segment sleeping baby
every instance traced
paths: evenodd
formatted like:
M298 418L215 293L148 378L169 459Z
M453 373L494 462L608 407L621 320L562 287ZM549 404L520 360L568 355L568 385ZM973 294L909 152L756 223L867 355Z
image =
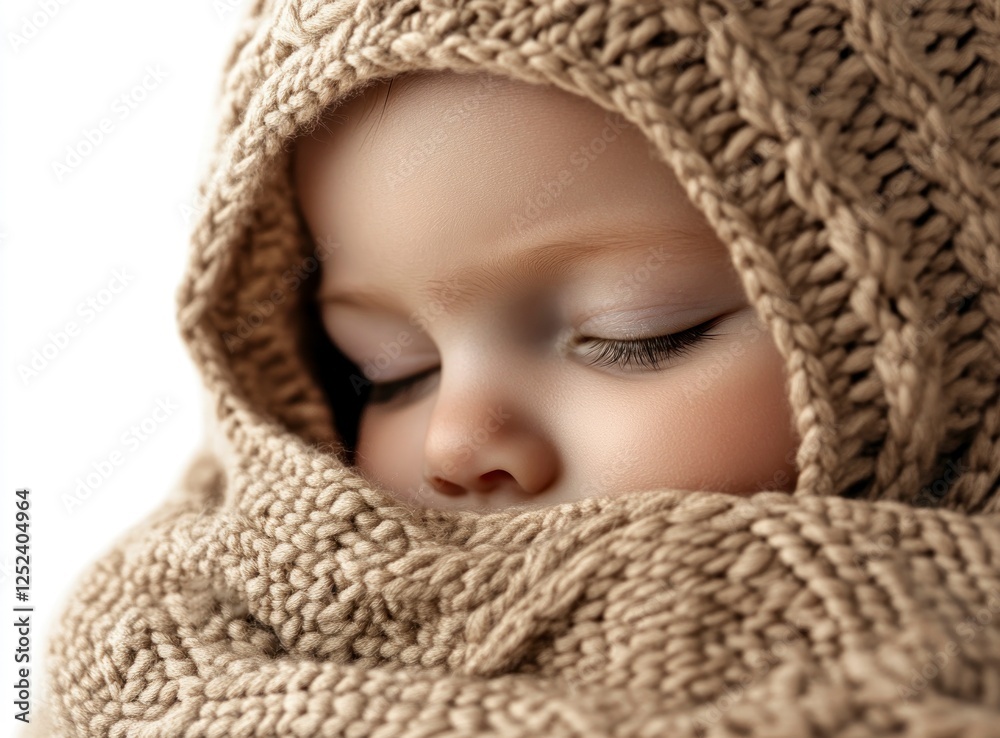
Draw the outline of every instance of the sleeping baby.
M661 487L741 493L795 488L797 437L792 423L783 359L748 298L727 249L640 130L578 95L486 74L419 71L367 86L297 141L292 164L302 215L314 240L337 244L325 260L317 295L317 311L330 341L355 369L339 392L361 395L353 459L359 473L411 504L440 508L487 509L552 505L587 496Z

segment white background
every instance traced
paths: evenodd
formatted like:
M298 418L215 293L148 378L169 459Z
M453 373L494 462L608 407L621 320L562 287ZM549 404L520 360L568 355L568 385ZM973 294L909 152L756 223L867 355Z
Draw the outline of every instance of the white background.
M0 736L17 735L22 724L14 721L16 632L13 627L16 488L30 488L32 713L42 710L43 662L48 633L77 576L123 532L157 506L179 477L204 436L201 381L175 327L175 295L186 263L196 183L206 163L215 128L214 107L223 64L246 0L177 0L152 4L125 0L6 0L0 7L2 104L0 108L0 333L2 445L0 525L0 583L5 627L0 628L2 676ZM107 475L85 495L79 495L79 481L97 473L102 464ZM116 270L124 270L130 282L116 294L107 290ZM159 399L176 407L171 412L152 419ZM88 149L87 132L95 141L104 118L106 133ZM40 368L34 376L21 376L33 359ZM77 335L59 337L71 320ZM86 300L95 299L101 312L87 310ZM158 67L163 79L157 82L147 71ZM53 163L67 165L61 177Z

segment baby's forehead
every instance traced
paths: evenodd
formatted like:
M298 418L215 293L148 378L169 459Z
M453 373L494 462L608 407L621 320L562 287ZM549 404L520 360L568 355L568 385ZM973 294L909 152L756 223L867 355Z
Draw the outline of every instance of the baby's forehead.
M304 139L297 159L299 195L313 235L343 243L338 266L354 263L389 264L468 248L480 254L501 243L533 243L574 231L585 242L592 233L646 234L659 228L692 232L704 239L709 230L666 164L649 157L649 141L635 128L586 99L550 87L534 86L487 74L436 73L415 75L373 85L329 113L330 122L320 135Z
M565 164L572 147L590 144L597 137L605 142L596 146L602 154L608 144L623 136L643 143L649 156L649 142L619 114L609 113L591 101L548 85L536 85L488 73L463 74L451 71L420 71L366 84L341 103L328 108L317 127L302 143L307 146L311 140L330 142L342 138L351 139L354 145L383 149L387 156L412 166L462 142L466 156L475 156L477 152L494 151L501 155L534 148L524 145L548 143L551 150L566 149L561 164Z

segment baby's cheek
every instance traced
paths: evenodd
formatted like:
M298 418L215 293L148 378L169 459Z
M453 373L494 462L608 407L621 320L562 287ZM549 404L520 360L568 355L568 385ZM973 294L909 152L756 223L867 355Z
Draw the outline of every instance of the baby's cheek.
M730 341L721 341L690 364L677 390L681 397L668 405L671 422L660 426L669 437L667 448L677 449L681 462L690 463L686 473L694 489L712 489L736 493L750 493L765 489L792 490L796 474L794 460L798 442L794 429L787 394L783 361L769 334L734 335Z
M423 403L416 403L392 413L381 413L365 409L360 417L355 463L358 468L390 490L398 497L414 504L427 504L421 499L429 493L422 485L423 456L424 450L422 441L426 434L427 413Z

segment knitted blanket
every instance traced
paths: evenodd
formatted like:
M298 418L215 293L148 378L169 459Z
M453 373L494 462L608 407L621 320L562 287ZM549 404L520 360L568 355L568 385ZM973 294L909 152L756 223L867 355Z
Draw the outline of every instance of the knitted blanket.
M705 1L455 0L360 1L256 0L249 9L225 68L216 151L203 180L188 272L178 294L178 322L212 400L221 440L199 452L157 511L113 543L76 584L45 654L51 692L31 734L57 736L754 736L996 736L1000 730L1000 21L996 3L956 0ZM342 430L310 353L308 290L287 288L273 301L283 273L315 254L295 207L287 145L331 108L373 80L421 69L494 74L578 94L638 126L730 249L741 280L786 362L798 446L796 489L745 496L664 489L601 497L607 478L592 479L593 496L557 506L487 512L419 509L401 504L346 463Z

